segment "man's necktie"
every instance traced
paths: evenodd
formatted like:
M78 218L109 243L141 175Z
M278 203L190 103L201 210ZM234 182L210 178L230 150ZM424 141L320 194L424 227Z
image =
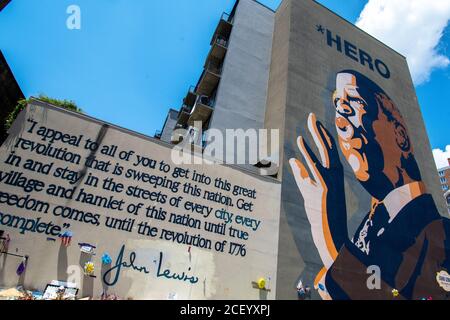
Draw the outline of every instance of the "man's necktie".
M370 243L375 239L381 236L384 232L389 222L389 215L387 210L385 206L382 202L374 202L372 209L368 217L360 231L356 240L355 245L364 253L368 255L370 254Z

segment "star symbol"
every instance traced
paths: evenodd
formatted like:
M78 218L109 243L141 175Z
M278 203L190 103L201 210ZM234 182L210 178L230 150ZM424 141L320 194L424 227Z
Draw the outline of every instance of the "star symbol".
M323 26L321 25L317 25L316 28L317 26L317 31L323 34L325 33L325 30Z

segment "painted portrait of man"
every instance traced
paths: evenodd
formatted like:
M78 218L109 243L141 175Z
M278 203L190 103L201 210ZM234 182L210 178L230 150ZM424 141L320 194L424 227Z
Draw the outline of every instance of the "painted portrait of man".
M392 99L376 84L364 75L352 70L343 70L336 75L336 88L332 98L336 114L335 125L337 143L332 135L312 113L308 120L308 127L319 152L317 156L301 136L296 142L304 160L290 159L290 165L303 200L306 213L311 226L312 237L324 266L317 276L315 286L323 299L393 299L393 292L398 292L396 299L419 299L426 297L445 299L448 295L436 279L438 272L450 272L450 220L441 217L431 195L427 193L414 154L413 148L405 121ZM354 235L349 237L347 223L348 216L345 197L344 172L339 153L343 156L361 185L371 196L372 202L367 214ZM368 286L368 269L374 266L380 270L381 288L375 289Z

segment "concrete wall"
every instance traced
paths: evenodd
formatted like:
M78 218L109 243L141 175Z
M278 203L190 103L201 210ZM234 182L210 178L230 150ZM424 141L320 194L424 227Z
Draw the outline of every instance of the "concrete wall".
M252 0L241 0L237 7L234 19L234 23L227 54L224 63L222 77L218 90L215 106L211 121L210 128L220 129L223 133L227 129L259 129L264 127L264 122L271 55L274 20L274 12L258 3Z
M337 142L337 137L335 120L336 114L332 99L333 93L336 88L336 74L343 70L354 70L364 75L380 86L392 100L404 118L417 162L425 184L442 214L446 215L430 145L405 58L334 14L314 1L308 0L297 1L285 0L276 15L272 64L269 87L269 95L266 125L273 127L278 127L282 130L284 153L282 157L282 191L277 290L277 299L297 299L295 288L299 280L313 288L316 276L323 267L323 262L319 254L317 242L313 240L314 227L311 227L311 216L307 216L305 200L321 197L319 191L300 192L289 162L289 158L297 158L306 164L297 145L297 137L302 136L315 154L319 154L307 124L309 114L313 112L321 122L331 133ZM372 198L356 179L353 171L341 153L339 157L344 167L345 187L345 202L347 209L348 229L349 237L353 237L356 230L370 210ZM344 51L344 39L358 48L381 60L389 67L391 75L388 79L375 71L346 55ZM340 35L342 42L342 53L327 45L327 30L331 30L333 37ZM342 206L342 200L336 199L331 206L336 207ZM313 290L313 298L319 298L318 290ZM315 209L320 217L320 206Z
M229 166L188 164L175 165L172 161L171 149L161 142L91 118L34 101L17 119L7 140L0 149L0 229L10 236L9 253L29 256L26 272L19 277L15 272L22 259L9 255L2 255L0 261L0 287L22 285L28 289L42 290L53 280L75 282L80 290L79 297L100 297L104 289L125 299L275 299L278 231L278 210L280 198L280 184L276 181L255 176ZM189 245L160 236L164 230L174 232L178 238L186 234L211 241L212 248L194 244ZM71 162L71 155L64 159L45 153L51 140L51 148L63 148L82 159L79 163ZM124 202L120 205L101 204L89 201L81 192ZM197 227L170 219L172 213L202 222ZM58 237L66 231L74 232L70 247L63 246ZM207 189L232 200L225 202L203 197ZM79 242L96 246L95 256L80 252ZM83 267L88 260L95 264L94 277L83 275ZM223 233L206 231L206 223L225 224ZM267 279L267 290L255 289L252 284L262 278ZM255 190L253 194L233 193L236 185ZM25 178L32 187L31 179L44 188L31 190L25 189ZM210 178L210 182L194 178L194 171ZM140 180L135 173L156 177L152 180ZM109 253L112 263L102 263L103 253ZM146 194L129 192L130 188L146 190ZM240 205L239 199L253 205L245 208ZM198 204L193 211L186 206L189 202ZM233 213L232 219L225 222L226 212ZM105 179L114 179L114 185L105 185ZM216 185L216 178L223 178L224 185ZM19 173L21 178L9 176L11 171ZM69 136L78 137L78 142L69 142ZM57 186L61 193L52 192L52 185ZM150 159L138 164L137 160L143 157ZM231 228L248 233L231 233ZM231 243L240 243L243 247L231 247ZM87 157L97 162L86 163ZM130 205L141 207L136 212ZM87 144L89 139L99 145ZM250 218L243 222L238 216ZM174 272L182 279L172 277ZM148 228L140 229L144 222ZM192 189L185 189L188 182ZM121 265L120 271L113 267ZM156 212L147 209L155 207Z
M286 110L288 71L288 64L290 28L290 2L286 1L281 3L276 13L275 20L275 24L276 28L273 35L273 43L269 79L264 127L268 129L280 130L280 141L284 141L284 131ZM283 154L283 143L280 143L279 152L281 161ZM281 167L277 177L281 179L282 168Z
M280 130L280 163L283 163L284 153L284 143L287 100L289 61L289 55L291 19L291 10L292 5L290 1L283 1L277 11L275 19L275 29L273 43L267 106L265 122L265 127L269 129L276 129ZM297 236L292 231L284 209L289 206L288 202L280 202L280 233L278 253L279 257L278 268L280 271L277 281L277 299L292 299L296 297L293 294L296 284L296 280L301 270L304 270L305 265L296 242ZM281 166L278 175L278 179L282 181L283 166Z
M177 122L178 115L178 111L174 110L175 109L170 109L163 128L161 136L161 140L168 143L171 143L172 134L174 129Z

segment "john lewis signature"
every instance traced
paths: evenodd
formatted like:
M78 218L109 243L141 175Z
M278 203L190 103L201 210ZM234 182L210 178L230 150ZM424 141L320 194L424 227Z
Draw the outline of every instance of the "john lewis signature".
M106 285L111 286L116 285L120 278L122 268L127 269L132 269L138 272L146 274L150 274L149 268L142 266L137 266L135 263L137 256L136 252L131 251L129 255L128 261L124 260L125 245L123 245L117 257L115 264L103 274L103 281ZM164 256L163 252L160 252L159 256L158 267L156 271L156 277L185 282L188 282L195 285L199 281L198 277L190 276L186 273L192 270L188 268L187 272L177 273L171 271L170 269L166 268L163 271L162 264L163 266Z

